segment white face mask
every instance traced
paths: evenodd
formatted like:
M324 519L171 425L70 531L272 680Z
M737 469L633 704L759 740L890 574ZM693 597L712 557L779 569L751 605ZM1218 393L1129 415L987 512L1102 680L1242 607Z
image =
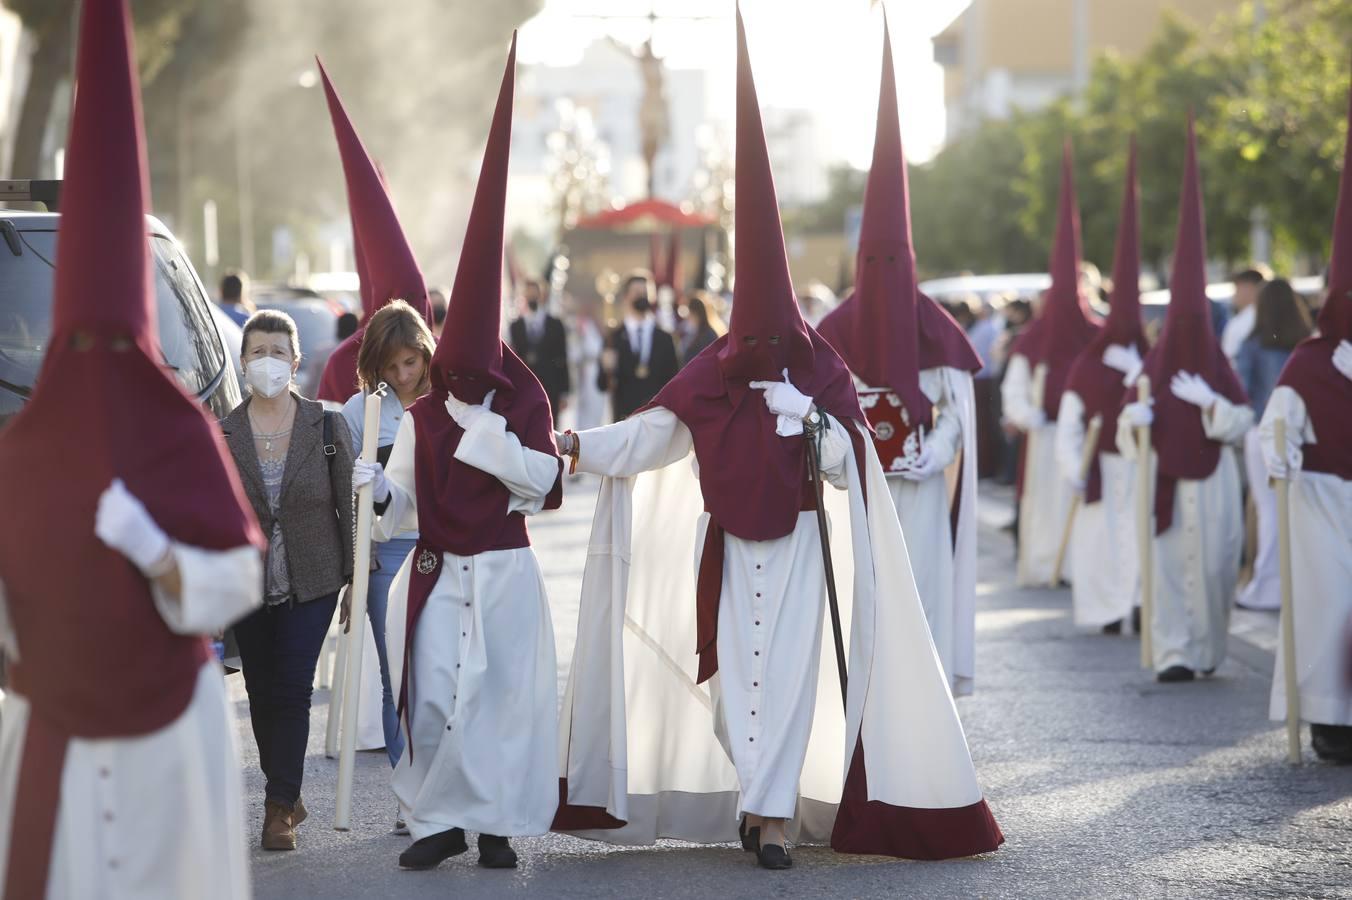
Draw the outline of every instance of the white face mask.
M246 366L246 381L254 392L266 398L276 397L286 389L292 380L292 370L290 364L283 360L271 357L252 360Z

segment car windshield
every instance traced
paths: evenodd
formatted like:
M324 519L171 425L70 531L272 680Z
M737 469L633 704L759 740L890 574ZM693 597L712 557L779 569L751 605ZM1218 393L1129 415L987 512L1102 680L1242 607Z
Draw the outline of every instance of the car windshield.
M0 244L0 386L24 396L31 392L50 340L56 231L17 231L23 252L16 256L7 245ZM175 244L165 237L153 236L149 239L155 264L156 305L163 364L172 369L188 391L199 396L208 391L227 362L215 337L216 330L197 282Z

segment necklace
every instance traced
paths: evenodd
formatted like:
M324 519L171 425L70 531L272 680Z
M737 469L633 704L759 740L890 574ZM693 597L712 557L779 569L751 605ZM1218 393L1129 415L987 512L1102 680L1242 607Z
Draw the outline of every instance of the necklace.
M272 451L273 440L288 435L292 429L288 426L276 431L266 432L261 429L250 408L248 414L255 441L263 441L265 451ZM280 425L284 424L294 411L295 407L293 403L284 413L281 420L276 424Z

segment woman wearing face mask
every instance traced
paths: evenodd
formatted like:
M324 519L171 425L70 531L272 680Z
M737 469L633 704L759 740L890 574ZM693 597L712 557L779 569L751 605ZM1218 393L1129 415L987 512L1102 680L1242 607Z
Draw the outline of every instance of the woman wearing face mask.
M301 359L295 322L283 313L267 310L254 314L243 327L242 359L250 396L220 423L246 492L268 542L265 563L264 606L235 626L260 764L267 781L262 846L271 851L296 849L295 827L307 816L300 794L308 732L311 691L318 656L342 588L352 580L353 562L351 480L353 461L351 438L343 417L297 395L291 384Z
M342 408L356 454L363 441L365 394L383 383L388 387L381 403L377 458L381 466L387 465L405 410L430 389L429 366L435 347L433 336L422 316L403 300L393 300L370 318L357 360L357 378L363 390L353 395ZM393 577L418 541L417 530L402 531L389 541L374 544L373 555L380 567L370 575L367 608L378 657L382 697L382 725L386 751L392 768L398 763L404 744L393 699L385 641L387 599ZM389 500L376 504L377 513L383 513ZM398 822L395 830L403 831Z

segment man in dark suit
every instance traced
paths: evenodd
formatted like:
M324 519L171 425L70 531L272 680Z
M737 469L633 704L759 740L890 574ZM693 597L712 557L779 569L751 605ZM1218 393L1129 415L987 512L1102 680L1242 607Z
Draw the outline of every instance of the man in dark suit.
M623 420L647 403L680 369L674 340L671 334L659 327L653 313L649 280L644 274L632 274L622 288L620 308L624 310L624 322L610 334L597 381L599 389L611 392L614 421Z
M537 377L548 397L556 423L566 404L566 397L571 388L566 330L562 322L547 312L542 301L542 289L539 281L529 280L525 284L520 316L510 324L509 337L511 348L527 365Z

